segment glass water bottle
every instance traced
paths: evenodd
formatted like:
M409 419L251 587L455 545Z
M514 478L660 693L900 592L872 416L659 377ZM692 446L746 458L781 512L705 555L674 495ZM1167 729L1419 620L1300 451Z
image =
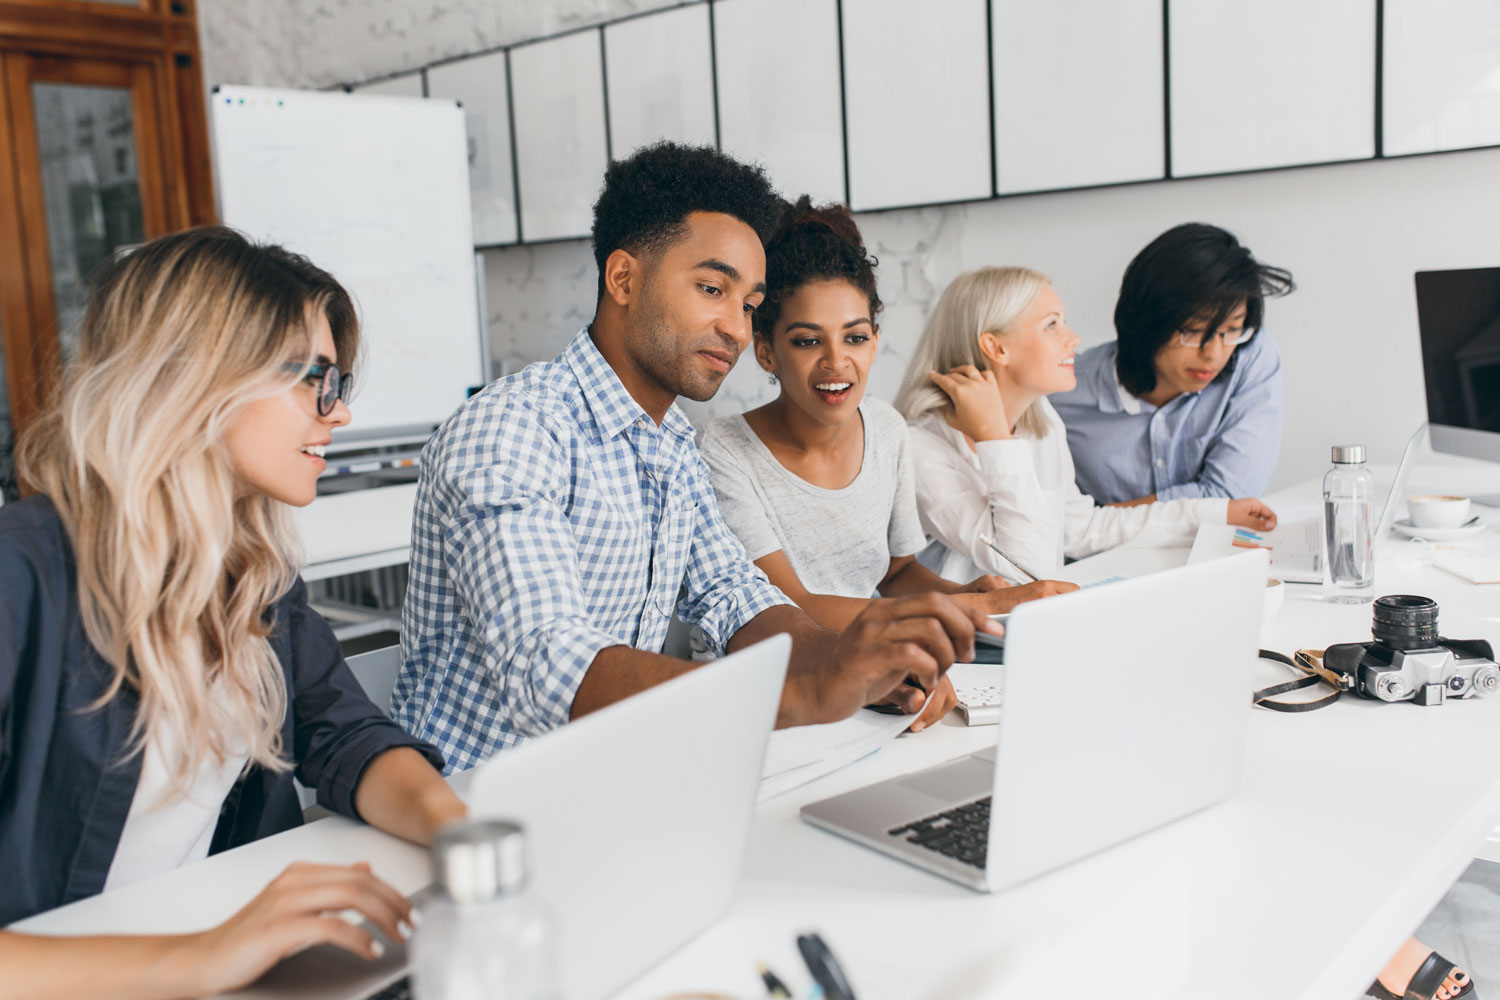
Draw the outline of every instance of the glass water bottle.
M1333 467L1323 479L1323 591L1325 600L1334 603L1355 604L1369 602L1373 597L1374 569L1371 506L1374 489L1374 477L1365 466L1366 454L1363 445L1345 445L1332 448Z
M413 985L415 1000L557 1000L559 994L556 977L553 926L548 910L527 889L524 833L519 825L504 821L482 820L452 824L439 831L432 846L438 896L422 909L420 925L413 941Z

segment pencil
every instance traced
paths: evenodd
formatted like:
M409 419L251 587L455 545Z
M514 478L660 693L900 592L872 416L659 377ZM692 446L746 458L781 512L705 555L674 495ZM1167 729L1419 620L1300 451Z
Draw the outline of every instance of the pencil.
M981 534L980 539L992 550L1003 558L1014 568L1027 578L1027 582L1037 582L1040 578L1020 564L1003 550L987 535Z

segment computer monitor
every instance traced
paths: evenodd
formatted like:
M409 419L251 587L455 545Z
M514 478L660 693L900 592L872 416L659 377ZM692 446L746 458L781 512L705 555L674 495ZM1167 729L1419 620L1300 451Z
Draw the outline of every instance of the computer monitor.
M1416 272L1415 277L1419 325L1431 446L1436 451L1500 463L1500 267ZM1500 496L1473 498L1500 507Z

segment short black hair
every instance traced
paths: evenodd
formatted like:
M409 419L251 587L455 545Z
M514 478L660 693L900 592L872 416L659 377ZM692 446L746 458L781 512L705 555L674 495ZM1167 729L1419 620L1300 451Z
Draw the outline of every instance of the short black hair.
M709 146L695 146L663 141L640 148L624 160L612 161L605 173L602 190L593 207L592 244L599 275L598 292L602 299L605 261L618 248L640 256L656 256L685 235L687 216L694 212L725 213L751 226L764 245L779 218L782 202L761 167L741 162Z
M1191 320L1204 319L1207 331L1216 331L1242 301L1246 306L1246 329L1259 330L1262 321L1264 297L1284 295L1296 289L1290 271L1260 263L1230 232L1207 223L1185 223L1165 231L1139 252L1126 268L1113 316L1118 340L1116 369L1122 386L1139 397L1156 388L1154 359L1158 351ZM1215 381L1228 377L1235 367L1237 350Z
M766 245L767 267L765 299L751 316L756 335L769 338L778 319L782 303L804 285L818 280L845 280L867 296L872 323L883 306L877 290L875 270L879 260L868 254L859 230L848 208L837 203L814 207L809 196L804 195L794 204L785 205L781 223Z

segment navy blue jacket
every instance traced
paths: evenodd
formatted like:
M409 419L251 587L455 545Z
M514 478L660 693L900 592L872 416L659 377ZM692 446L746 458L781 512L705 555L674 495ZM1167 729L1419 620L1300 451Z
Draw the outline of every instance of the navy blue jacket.
M125 752L139 701L128 685L100 709L88 708L106 689L114 672L86 638L78 609L76 571L70 541L50 500L39 496L0 508L0 926L102 891L139 780L142 756ZM364 767L379 753L396 746L415 746L440 770L444 761L436 749L406 734L369 701L353 676L327 623L307 605L305 585L300 580L270 609L274 622L270 640L284 672L289 704L282 730L283 746L297 763L295 774L327 808L357 818L353 796ZM302 815L290 772L276 773L251 768L225 800L210 852L215 853L300 825Z

